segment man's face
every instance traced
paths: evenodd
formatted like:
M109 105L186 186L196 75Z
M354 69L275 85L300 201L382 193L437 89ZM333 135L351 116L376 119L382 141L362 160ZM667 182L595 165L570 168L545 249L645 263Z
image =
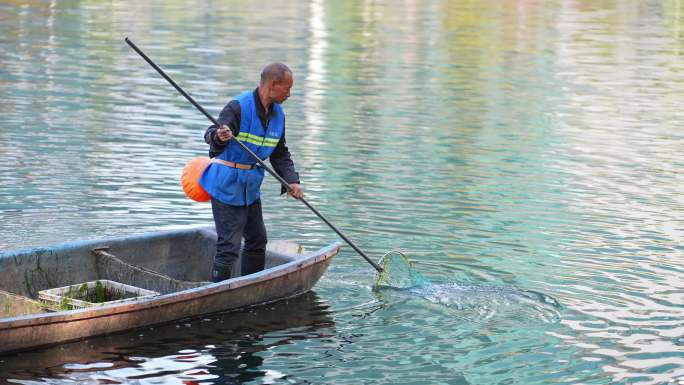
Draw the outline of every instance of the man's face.
M290 94L290 90L293 84L293 78L292 73L286 72L281 82L272 81L271 87L269 95L272 101L280 104L289 98Z

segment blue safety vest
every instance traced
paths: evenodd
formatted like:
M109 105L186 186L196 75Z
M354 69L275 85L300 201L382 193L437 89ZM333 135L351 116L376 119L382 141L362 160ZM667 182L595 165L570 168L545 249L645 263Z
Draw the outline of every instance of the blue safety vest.
M258 166L250 170L244 170L217 163L211 163L204 172L200 180L201 186L214 198L226 204L238 206L250 205L260 198L260 187L264 177L264 169ZM276 103L272 104L273 113L268 123L268 127L264 128L258 116L254 98L253 91L249 91L240 95L235 99L240 103L241 113L239 134L235 137L263 160L267 159L275 149L283 134L285 121L282 107ZM256 164L256 160L238 144L231 140L223 151L216 158L231 162L252 165Z

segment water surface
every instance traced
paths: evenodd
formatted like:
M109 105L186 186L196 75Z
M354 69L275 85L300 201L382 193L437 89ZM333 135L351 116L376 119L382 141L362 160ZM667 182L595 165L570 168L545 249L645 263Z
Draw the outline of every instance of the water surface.
M0 359L0 379L14 383L143 383L528 384L660 384L684 380L684 223L684 135L682 131L684 96L684 5L678 0L651 1L475 2L423 1L313 1L263 5L250 2L169 2L15 1L0 3L0 248L4 250L89 238L211 223L210 206L187 201L178 185L179 170L188 159L207 151L201 136L208 123L122 42L126 35L138 44L214 115L232 96L255 86L261 67L271 61L285 61L296 74L292 97L286 104L288 141L310 202L375 259L394 248L405 249L422 275L437 285L422 293L373 289L374 271L347 247L312 293L289 302L98 339ZM271 238L299 239L310 249L336 240L336 236L298 202L279 197L277 183L269 179L264 184L264 213ZM538 293L559 302L550 308L537 298L525 300L515 293Z

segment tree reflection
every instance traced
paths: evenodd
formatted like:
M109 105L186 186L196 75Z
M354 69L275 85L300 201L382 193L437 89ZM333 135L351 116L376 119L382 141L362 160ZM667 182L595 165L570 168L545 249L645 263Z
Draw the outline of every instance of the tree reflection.
M261 378L279 378L288 375L263 367L270 357L279 356L277 348L301 340L330 338L335 335L334 325L328 305L312 291L298 297L237 312L219 313L200 319L184 320L174 324L97 338L3 358L4 362L0 363L0 378L21 382L38 378L80 381L96 379L102 383L126 382L153 378L166 384L191 384L200 381L216 381L222 383L242 383Z

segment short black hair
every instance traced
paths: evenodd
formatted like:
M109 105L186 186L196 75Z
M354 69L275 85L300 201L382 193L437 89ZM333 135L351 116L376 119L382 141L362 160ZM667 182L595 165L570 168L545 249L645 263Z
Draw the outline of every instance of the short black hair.
M262 84L272 79L277 82L281 82L284 78L286 73L292 74L292 71L285 64L281 63L271 63L264 67L261 73L261 82Z

